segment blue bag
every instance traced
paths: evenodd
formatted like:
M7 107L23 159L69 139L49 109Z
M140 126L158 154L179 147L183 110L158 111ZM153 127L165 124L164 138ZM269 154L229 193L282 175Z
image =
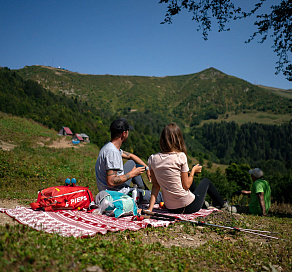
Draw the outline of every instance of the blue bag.
M116 191L105 190L98 193L95 199L95 202L98 207L100 215L104 213L108 215L113 216L116 218L123 216L136 215L137 215L137 207L133 199L129 196L120 192Z

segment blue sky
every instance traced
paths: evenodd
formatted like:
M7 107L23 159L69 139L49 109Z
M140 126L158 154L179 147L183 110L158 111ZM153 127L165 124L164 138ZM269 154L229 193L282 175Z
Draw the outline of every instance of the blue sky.
M135 75L144 76L167 76L197 73L209 67L213 67L225 73L245 80L251 83L286 89L292 89L292 83L286 80L282 74L275 75L275 69L277 58L271 47L272 39L260 45L256 40L246 45L245 42L255 29L253 22L254 18L242 21L237 21L230 24L231 31L218 33L216 24L212 28L208 40L204 41L201 33L196 30L196 26L188 13L174 17L173 24L160 24L164 17L167 6L163 4L158 4L158 0L43 0L0 0L0 66L12 69L17 69L32 65L44 65L64 68L74 72L89 74ZM265 7L278 3L278 0L268 0ZM247 0L239 0L235 1L246 6Z

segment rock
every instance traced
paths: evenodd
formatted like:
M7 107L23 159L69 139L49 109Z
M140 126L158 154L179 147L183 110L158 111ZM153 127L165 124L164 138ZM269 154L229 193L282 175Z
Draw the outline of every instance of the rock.
M103 272L103 269L96 265L94 266L88 266L86 269L87 272Z

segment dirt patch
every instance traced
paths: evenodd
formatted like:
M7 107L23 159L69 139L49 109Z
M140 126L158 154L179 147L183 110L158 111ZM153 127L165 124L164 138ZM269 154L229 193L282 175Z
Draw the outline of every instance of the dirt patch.
M216 233L210 233L206 234L204 231L204 227L199 226L195 227L195 232L193 232L194 226L188 227L192 229L192 233L188 233L184 230L185 226L182 224L176 224L167 230L167 234L160 232L152 232L148 234L144 234L145 238L142 240L146 243L153 243L160 242L165 247L169 248L173 246L182 247L191 247L195 248L205 244L208 240L212 239L213 241L222 240Z
M18 202L17 200L10 200L0 199L0 207L2 208L6 208L10 209L14 208L18 206L21 206ZM0 225L5 225L7 224L11 225L15 225L19 223L4 213L1 213L0 211Z
M57 141L52 142L52 144L48 145L47 146L51 148L73 148L79 148L85 145L86 143L79 142L81 143L77 144L73 144L71 140L69 140L65 137L60 136ZM38 144L43 146L46 144L43 142L38 142Z
M233 243L244 237L244 239L248 238L251 243L267 243L270 241L263 237L252 235L242 233L238 235L232 231L219 231L208 226L198 226L194 225L178 223L171 227L169 227L164 231L160 231L157 227L157 232L144 233L145 239L142 240L146 243L154 243L158 242L167 248L174 246L179 247L190 247L195 248L204 245L210 241L217 242L221 242L225 241L229 243ZM213 215L213 219L221 215L217 213Z
M1 149L5 151L9 151L13 150L16 146L15 144L10 144L12 143L5 142L1 140L0 141L0 151Z
M41 147L45 146L45 143L51 140L50 139L49 137L38 137L38 141L36 143L33 147L36 147L41 146Z
M73 144L71 140L66 139L66 137L61 137L57 140L52 142L51 144L47 145L47 147L52 148L75 148L79 148L87 144L82 142L81 142L78 144ZM0 150L7 151L12 151L17 145L0 140ZM50 138L40 138L39 141L36 142L36 146L35 144L34 147L39 146L45 146L46 144L46 142L50 141Z

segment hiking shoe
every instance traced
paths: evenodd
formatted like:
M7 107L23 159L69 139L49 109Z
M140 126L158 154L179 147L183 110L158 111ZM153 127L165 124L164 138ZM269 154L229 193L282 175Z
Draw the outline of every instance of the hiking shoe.
M221 210L227 210L229 212L233 213L237 213L237 208L234 206L229 205L229 203L227 200L223 203L225 204L221 207Z
M224 203L222 207L219 209L223 210L227 210L230 209L228 208L232 206L229 205L229 203L228 200L224 201Z
M227 208L228 212L235 213L237 213L237 208L234 206L230 206Z
M214 209L218 209L218 208L211 205L206 209L210 210Z
M202 207L202 209L207 209L211 206L210 205L207 201L204 201L204 203Z

